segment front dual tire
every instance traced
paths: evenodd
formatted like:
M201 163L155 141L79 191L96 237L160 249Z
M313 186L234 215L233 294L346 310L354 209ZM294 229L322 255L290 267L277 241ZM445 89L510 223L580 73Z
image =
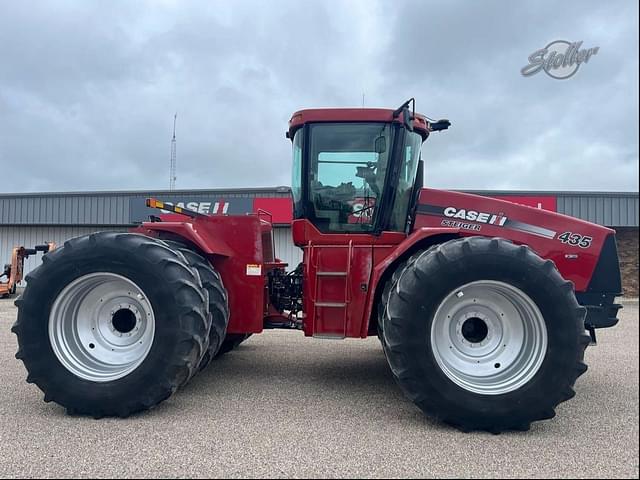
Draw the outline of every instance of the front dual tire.
M589 338L584 329L585 309L577 304L571 283L563 279L551 261L542 259L526 246L519 246L505 240L471 237L449 241L416 254L398 269L385 289L379 320L383 346L394 377L406 394L427 414L463 430L487 430L495 433L507 430L527 430L532 422L554 417L557 404L574 397L573 384L586 369L583 359Z

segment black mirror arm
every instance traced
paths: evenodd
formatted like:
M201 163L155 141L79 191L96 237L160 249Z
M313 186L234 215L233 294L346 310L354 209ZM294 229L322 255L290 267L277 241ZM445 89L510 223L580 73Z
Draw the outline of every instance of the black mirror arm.
M412 117L416 116L415 115L415 100L414 98L410 98L410 99L406 101L399 107L393 112L393 118L397 118L405 109L408 109L409 104L413 103L412 113Z

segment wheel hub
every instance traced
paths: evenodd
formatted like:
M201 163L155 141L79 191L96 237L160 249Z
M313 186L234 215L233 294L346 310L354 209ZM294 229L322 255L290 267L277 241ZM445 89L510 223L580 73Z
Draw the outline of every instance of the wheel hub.
M432 352L436 361L448 378L466 390L481 394L498 395L518 389L532 378L540 367L545 356L547 347L547 330L541 313L531 298L519 289L506 283L486 280L469 283L448 294L438 307L433 319L430 339Z
M483 341L487 337L488 333L488 327L486 322L479 316L469 318L462 323L461 333L465 340L471 343L479 343Z
M49 317L49 336L54 353L67 370L79 377L96 382L104 382L116 380L129 374L137 368L147 356L152 346L155 329L155 321L153 309L143 292L133 281L114 273L100 272L82 276L65 287L56 298Z
M123 334L127 334L131 332L140 322L139 317L139 310L134 311L130 309L132 305L128 305L127 308L121 308L112 314L112 324L115 330Z

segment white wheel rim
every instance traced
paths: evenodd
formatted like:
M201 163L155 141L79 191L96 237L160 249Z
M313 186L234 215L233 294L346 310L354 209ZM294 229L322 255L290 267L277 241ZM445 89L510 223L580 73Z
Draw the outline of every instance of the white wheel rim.
M113 273L99 272L81 276L65 287L56 298L49 316L49 337L52 348L57 358L68 371L81 378L95 382L106 382L119 379L131 373L145 360L152 346L155 332L155 321L153 309L145 294L133 281Z
M521 290L503 282L484 280L470 283L456 289L446 296L437 309L432 324L430 339L431 350L438 365L449 379L466 390L483 395L498 395L516 390L529 382L538 371L545 357L547 349L547 331L543 316L534 301Z

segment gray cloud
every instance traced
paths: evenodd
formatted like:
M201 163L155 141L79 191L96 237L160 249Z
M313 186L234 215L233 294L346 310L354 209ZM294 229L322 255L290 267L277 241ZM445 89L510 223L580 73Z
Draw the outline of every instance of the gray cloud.
M389 57L388 68L397 75L389 79L387 90L395 86L425 99L426 109L452 119L455 128L422 151L429 160L428 175L436 185L454 188L618 189L638 189L638 5L631 2L611 2L604 4L579 2L558 4L551 2L522 3L489 1L471 3L449 2L441 9L424 3L404 4L405 9L397 18L396 30L413 39L422 35L421 50L401 49L404 39L398 34L390 48L400 54ZM584 40L584 47L599 46L600 52L571 79L562 81L552 80L543 73L524 79L518 71L526 64L528 55L555 39ZM403 65L413 65L412 75L401 75Z
M471 2L335 2L191 2L16 2L3 5L0 28L3 56L0 65L0 192L19 191L165 188L168 184L169 145L173 112L178 111L178 188L263 186L288 184L290 175L290 143L283 137L290 114L299 108L325 106L359 106L364 91L367 106L394 107L410 95L416 97L419 112L452 119L452 130L431 137L423 148L428 185L446 188L492 188L638 190L638 6L633 2L557 4L549 1L526 5L503 1ZM541 74L526 79L519 74L530 53L555 39L584 40L584 47L599 46L601 51L571 79L559 82Z

